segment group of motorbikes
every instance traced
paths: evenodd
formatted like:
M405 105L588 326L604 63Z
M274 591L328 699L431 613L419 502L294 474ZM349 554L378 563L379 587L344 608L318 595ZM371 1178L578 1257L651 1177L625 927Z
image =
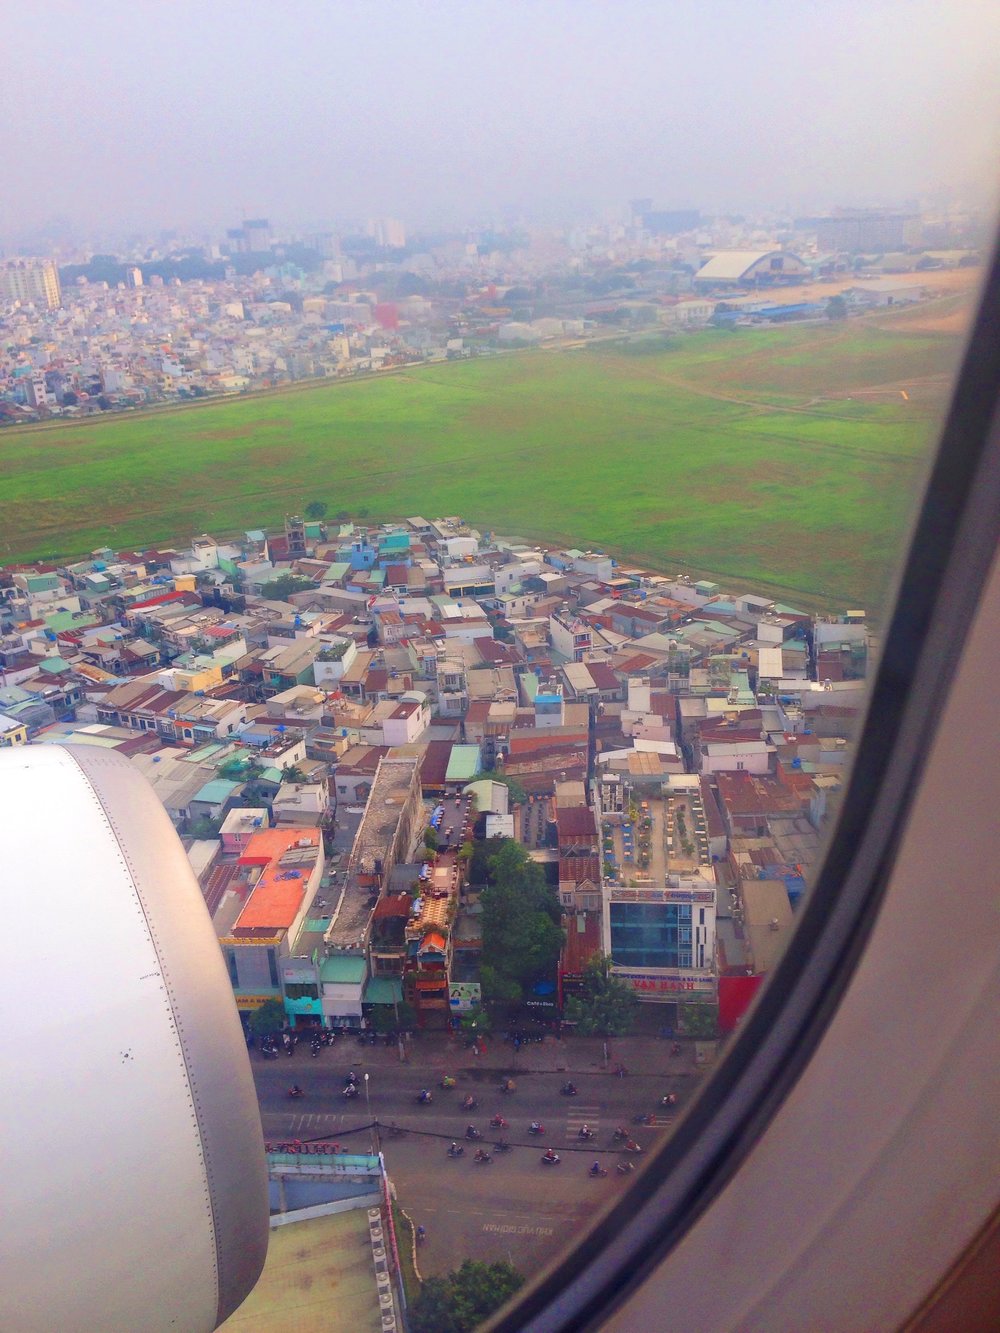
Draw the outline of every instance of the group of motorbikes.
M642 1153L643 1149L624 1126L618 1125L612 1135L612 1144L625 1156L616 1164L616 1171L624 1176L634 1170L634 1164L629 1158ZM492 1152L484 1146L478 1147L472 1160L481 1165L493 1163L494 1155L509 1152L513 1147L502 1135L493 1145ZM359 1076L351 1069L346 1075L341 1095L348 1100L359 1097ZM563 1158L550 1146L540 1158L541 1164L551 1166L560 1164ZM489 1119L489 1129L503 1131L509 1128L509 1121L498 1112ZM528 1126L528 1135L543 1138L547 1130L542 1122L533 1119ZM471 1123L466 1126L464 1138L472 1143L483 1139L482 1131ZM591 1178L604 1178L609 1171L596 1159L587 1172ZM587 1142L595 1138L595 1130L586 1123L577 1130L577 1139ZM427 1105L433 1103L433 1094L427 1087L416 1093L416 1104ZM479 1108L479 1100L470 1093L461 1102L462 1109L471 1112ZM447 1149L447 1157L456 1158L464 1156L464 1146L454 1140ZM632 1119L635 1124L655 1124L655 1115L638 1112ZM455 1089L458 1080L446 1073L440 1080L440 1087L445 1090ZM579 1090L570 1080L560 1087L561 1096L577 1096ZM661 1098L660 1106L671 1107L677 1104L677 1093L668 1093ZM306 1095L300 1085L294 1083L288 1090L288 1097L297 1099ZM500 1086L500 1092L511 1093L516 1089L513 1079L505 1079ZM317 1055L322 1039L313 1038L313 1054Z

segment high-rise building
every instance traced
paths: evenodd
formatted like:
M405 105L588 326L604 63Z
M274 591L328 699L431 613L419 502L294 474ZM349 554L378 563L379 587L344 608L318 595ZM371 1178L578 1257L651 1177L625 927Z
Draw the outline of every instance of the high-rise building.
M17 259L0 263L0 301L7 302L16 301L53 310L61 307L61 291L57 266L52 260L32 259Z
M396 219L386 218L377 220L369 225L369 231L378 246L389 248L404 248L406 244L406 232L404 224Z
M243 225L243 233L246 240L247 250L252 253L266 252L271 246L271 234L269 220L265 218L254 219L244 220Z
M129 266L125 271L126 286L130 288L138 288L143 286L143 277L141 268L137 266Z

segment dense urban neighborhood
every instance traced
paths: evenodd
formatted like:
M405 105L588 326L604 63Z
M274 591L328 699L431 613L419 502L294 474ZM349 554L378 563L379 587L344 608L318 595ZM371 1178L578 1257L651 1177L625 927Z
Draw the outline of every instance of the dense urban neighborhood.
M0 574L0 745L92 745L123 754L152 786L184 841L217 933L241 1014L277 1001L287 1029L440 1029L493 1009L511 1026L583 1021L587 966L610 957L610 973L672 1033L730 1032L783 947L847 765L874 646L861 608L822 618L760 596L627 566L598 551L540 548L472 529L459 518L412 518L379 528L328 518L317 500L277 532L249 531L230 541L199 534L184 549L100 550L67 566L11 565ZM517 943L501 938L513 918L534 915Z
M564 228L483 228L458 235L408 236L403 224L393 218L371 222L362 236L327 232L280 237L265 218L250 219L217 240L182 234L132 243L120 257L67 246L59 256L0 258L0 425L76 417L361 374L535 346L574 347L598 339L678 334L707 327L817 321L919 302L941 290L927 283L937 274L981 262L982 220L964 211L843 210L819 217L709 217L691 209L663 211L641 198L630 203L625 218Z

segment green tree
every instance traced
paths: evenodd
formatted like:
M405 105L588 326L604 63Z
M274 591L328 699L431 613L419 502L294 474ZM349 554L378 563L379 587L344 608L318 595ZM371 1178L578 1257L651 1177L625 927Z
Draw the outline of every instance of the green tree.
M370 1021L376 1033L382 1035L410 1029L416 1025L416 1011L407 1001L402 1000L395 1004L379 1004L372 1007Z
M410 1327L413 1333L470 1333L510 1298L523 1284L524 1279L517 1269L505 1262L485 1263L467 1259L458 1270L453 1270L445 1277L433 1277L424 1281L420 1295L410 1311Z
M463 1032L466 1036L487 1035L491 1031L492 1023L489 1013L482 1008L478 1007L460 1016L460 1025Z
M684 1035L693 1038L707 1040L714 1039L718 1034L718 1012L715 1006L703 1003L681 1006L679 1010L679 1026Z
M848 309L846 301L844 297L840 295L836 295L831 297L827 304L825 313L827 318L831 320L839 320L846 319L848 315Z
M494 882L482 893L482 962L495 970L497 977L512 981L524 988L552 975L565 937L558 923L561 915L557 894L546 882L542 868L530 858L523 847L511 839L503 839L490 860L489 870Z
M423 841L425 849L433 853L438 849L438 836L436 831L433 827L429 826L424 830Z
M306 505L304 512L307 519L315 521L322 520L328 511L328 506L325 501L313 500Z
M499 836L486 840L478 840L474 842L469 872L469 883L475 887L484 887L493 882L490 867L491 861L503 841Z
M568 997L566 1008L566 1018L575 1024L582 1035L624 1036L633 1026L638 1002L631 988L611 973L612 961L608 955L598 954L589 961L584 970L582 995Z
M480 980L484 1001L491 1005L516 1005L523 999L523 990L520 983L490 964L482 963L480 967Z
M522 783L515 777L510 777L497 771L479 772L472 781L488 780L494 781L506 786L509 793L510 801L515 804L527 804L528 794Z
M282 770L282 781L298 784L308 783L308 775L297 765L291 764L285 766Z
M188 828L188 837L205 840L216 838L219 832L221 821L213 820L206 816L200 816L191 823Z
M286 1018L284 1006L281 1000L275 998L268 1000L252 1012L248 1020L251 1031L256 1037L263 1037L282 1028L285 1024Z
M311 580L295 574L284 574L262 586L261 595L265 598L271 600L284 600L294 593L314 589L316 585Z

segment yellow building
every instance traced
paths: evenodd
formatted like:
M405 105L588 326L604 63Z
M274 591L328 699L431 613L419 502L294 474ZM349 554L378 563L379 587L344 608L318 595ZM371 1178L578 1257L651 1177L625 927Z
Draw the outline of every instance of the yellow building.
M0 747L10 747L27 744L28 738L28 730L27 725L8 715L0 712Z

